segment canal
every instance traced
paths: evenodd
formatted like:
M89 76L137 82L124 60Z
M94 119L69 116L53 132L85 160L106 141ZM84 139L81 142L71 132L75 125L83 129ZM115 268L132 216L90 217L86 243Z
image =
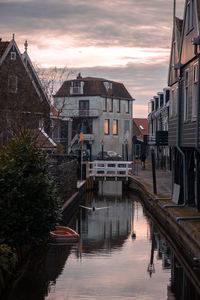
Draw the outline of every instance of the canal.
M169 299L195 300L200 298L187 277L184 270L151 220L146 214L138 197L131 192L122 192L122 186L118 183L100 183L97 193L87 193L72 218L69 225L80 233L80 243L68 245L64 244L59 245L51 244L46 248L32 256L29 263L12 288L8 291L3 300L73 300L77 299L100 300L125 300L134 299L138 300Z

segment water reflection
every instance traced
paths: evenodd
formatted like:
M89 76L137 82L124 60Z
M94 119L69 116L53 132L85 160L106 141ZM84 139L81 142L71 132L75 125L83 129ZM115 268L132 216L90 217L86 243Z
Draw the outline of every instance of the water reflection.
M5 295L4 300L44 300L86 299L90 300L103 299L127 300L132 299L143 300L160 299L175 299L194 300L199 299L194 288L190 283L182 268L150 219L144 216L143 208L136 196L117 194L113 197L104 194L94 195L90 192L85 198L81 205L87 207L104 208L92 210L81 207L70 225L81 234L80 243L72 245L49 245L48 249L44 249L31 258L29 266L13 288ZM176 299L172 292L176 293Z

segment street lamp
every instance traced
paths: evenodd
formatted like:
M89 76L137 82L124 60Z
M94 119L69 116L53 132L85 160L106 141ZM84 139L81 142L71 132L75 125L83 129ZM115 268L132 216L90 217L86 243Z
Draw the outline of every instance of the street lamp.
M101 152L102 156L102 160L104 160L104 141L102 139L101 144L101 151L102 153Z

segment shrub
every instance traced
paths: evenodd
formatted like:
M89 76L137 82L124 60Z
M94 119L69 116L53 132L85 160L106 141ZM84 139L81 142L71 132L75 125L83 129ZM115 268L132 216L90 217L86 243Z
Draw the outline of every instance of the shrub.
M59 203L55 196L55 187L48 171L48 166L47 157L41 150L37 148L36 142L28 133L23 136L13 138L8 144L0 150L0 191L1 195L0 200L0 239L5 239L7 243L12 245L37 244L41 242L48 237L50 231L55 225L59 217Z

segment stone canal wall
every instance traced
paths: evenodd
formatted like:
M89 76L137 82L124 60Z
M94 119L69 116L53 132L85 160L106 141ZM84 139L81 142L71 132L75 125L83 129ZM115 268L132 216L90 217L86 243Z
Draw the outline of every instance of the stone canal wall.
M176 218L182 216L190 214L194 214L194 210L191 208L179 208L181 207L168 208L162 207L166 204L172 204L172 202L168 200L161 201L155 200L155 196L148 192L148 190L139 182L133 178L130 178L129 184L129 188L135 193L139 196L145 209L146 213L150 215L160 232L165 238L167 242L173 251L176 255L181 265L183 265L187 274L191 281L200 294L200 280L199 282L200 274L200 235L199 224L194 222L189 224L184 221L177 221Z

